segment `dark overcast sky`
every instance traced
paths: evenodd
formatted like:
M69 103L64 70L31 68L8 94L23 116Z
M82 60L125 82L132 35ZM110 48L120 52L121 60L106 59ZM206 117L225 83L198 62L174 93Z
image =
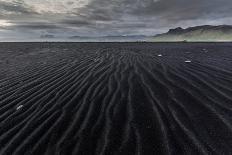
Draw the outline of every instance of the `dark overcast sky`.
M200 25L219 25L223 24L232 25L232 0L0 0L0 41L10 39L29 40L39 38L52 38L53 36L56 38L66 38L72 36L90 36L121 35L154 35L158 33L164 32L171 28L180 26L185 27Z

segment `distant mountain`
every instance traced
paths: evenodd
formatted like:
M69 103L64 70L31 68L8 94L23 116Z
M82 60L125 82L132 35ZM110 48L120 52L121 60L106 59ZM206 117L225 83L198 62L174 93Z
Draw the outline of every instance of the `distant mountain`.
M198 42L196 41L203 42L208 42L213 41L211 42L222 41L232 41L232 26L227 25L213 26L209 25L205 25L203 26L190 27L185 29L184 29L180 27L174 29L170 29L167 33L155 35L152 39L152 41L166 42L183 41Z

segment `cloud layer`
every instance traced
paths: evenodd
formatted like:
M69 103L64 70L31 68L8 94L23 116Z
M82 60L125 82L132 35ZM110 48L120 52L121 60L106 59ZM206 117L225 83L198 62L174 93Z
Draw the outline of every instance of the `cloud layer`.
M232 24L232 0L32 0L0 0L0 40L14 38L25 39L39 38L41 35L44 40L45 36L53 36L59 38L66 38L73 35L78 36L94 36L117 35L153 35L177 26L185 27L210 24L216 25L225 24Z

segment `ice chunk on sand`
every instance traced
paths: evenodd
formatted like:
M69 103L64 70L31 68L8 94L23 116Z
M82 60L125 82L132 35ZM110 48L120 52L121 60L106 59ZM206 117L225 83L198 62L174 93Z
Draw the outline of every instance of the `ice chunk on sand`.
M207 49L203 49L204 52L208 52L208 50Z
M21 110L19 109L23 108L23 105L19 105L16 109L17 110Z

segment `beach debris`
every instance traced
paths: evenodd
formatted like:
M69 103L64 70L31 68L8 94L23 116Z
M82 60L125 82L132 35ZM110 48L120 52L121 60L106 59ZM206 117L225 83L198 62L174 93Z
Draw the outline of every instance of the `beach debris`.
M204 52L208 52L208 50L207 49L203 49Z
M162 57L162 54L159 54L158 57Z
M191 60L186 60L185 63L191 63Z
M19 109L23 108L23 105L19 105L16 109L17 110L21 110Z

